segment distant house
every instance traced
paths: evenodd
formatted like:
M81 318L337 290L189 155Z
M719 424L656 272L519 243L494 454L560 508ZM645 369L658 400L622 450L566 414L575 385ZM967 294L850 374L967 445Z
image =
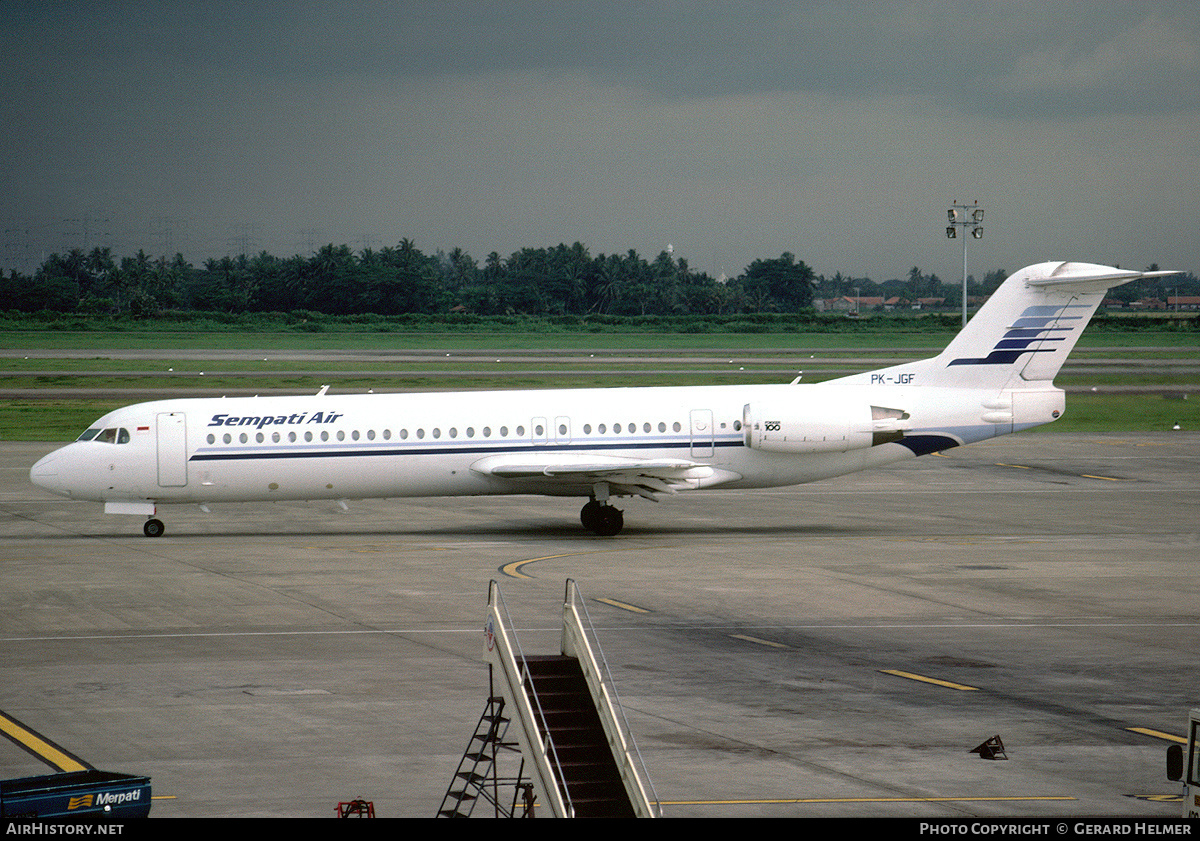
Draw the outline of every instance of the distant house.
M1129 308L1137 310L1162 310L1166 308L1164 301L1155 297L1145 297L1129 303Z
M880 296L862 296L856 297L851 295L836 298L814 299L813 306L818 312L851 312L878 309L889 311L908 309L917 311L945 309L947 305L945 297L930 297L911 299L899 296L884 297ZM978 309L990 296L972 296L968 299L971 309Z
M883 306L885 299L881 296L844 296L827 301L828 309L835 311L860 311Z
M1196 310L1200 309L1200 296L1195 296L1181 295L1179 296L1168 296L1166 302L1167 309L1174 310Z

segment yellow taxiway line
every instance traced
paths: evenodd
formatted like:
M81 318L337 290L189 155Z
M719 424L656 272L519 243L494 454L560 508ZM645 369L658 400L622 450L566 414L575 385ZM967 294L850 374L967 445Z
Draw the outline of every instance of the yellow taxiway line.
M7 737L54 768L65 772L89 770L90 766L83 763L65 750L8 715L0 712L0 733Z

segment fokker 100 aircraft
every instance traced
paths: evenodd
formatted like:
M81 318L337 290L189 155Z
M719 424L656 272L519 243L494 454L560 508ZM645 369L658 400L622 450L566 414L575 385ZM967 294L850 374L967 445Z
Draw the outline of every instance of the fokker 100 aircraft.
M104 502L106 513L144 516L147 537L164 533L156 507L171 503L193 503L513 494L587 497L581 512L582 525L598 535L615 535L623 526L623 513L611 504L613 497L646 497L712 488L741 489L793 485L867 469L1052 422L1065 410L1064 394L1052 381L1110 286L1171 272L1140 272L1075 262L1049 262L1026 268L1008 278L939 356L816 384L485 391L451 393L336 395L236 398L175 399L131 405L101 417L75 441L43 457L30 469L32 483L71 499Z

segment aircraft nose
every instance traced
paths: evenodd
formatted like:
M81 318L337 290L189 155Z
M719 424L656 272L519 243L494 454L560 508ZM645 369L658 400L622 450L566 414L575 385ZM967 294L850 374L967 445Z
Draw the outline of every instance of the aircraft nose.
M65 494L59 478L59 469L61 463L60 450L51 453L37 461L30 469L30 480L34 485L58 494Z

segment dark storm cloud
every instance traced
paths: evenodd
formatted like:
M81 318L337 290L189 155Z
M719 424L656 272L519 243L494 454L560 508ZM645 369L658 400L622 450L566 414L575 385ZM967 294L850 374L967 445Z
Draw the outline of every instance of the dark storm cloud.
M1193 109L1200 100L1200 16L1194 3L878 3L612 2L442 2L406 3L152 3L16 4L5 26L10 47L26 44L30 72L54 79L85 74L131 82L127 69L153 90L154 74L200 72L199 79L248 74L262 79L364 74L393 78L524 73L571 74L669 97L730 97L783 91L846 97L914 97L976 113L1037 118L1098 113L1159 113Z
M1034 118L1092 113L1167 112L1195 108L1200 94L1200 34L1195 4L1097 3L974 3L887 4L867 3L466 3L415 4L383 14L364 42L340 44L345 69L385 73L467 75L532 71L584 75L599 83L643 89L665 97L724 97L789 91L845 97L915 97L981 114L1025 115ZM392 34L409 33L399 50ZM325 30L336 44L336 21Z
M1193 248L1200 161L1195 129L1200 111L1200 12L1194 3L943 3L435 2L408 3L182 2L7 2L0 17L0 118L6 126L4 218L38 220L45 248L62 248L95 218L111 219L116 247L170 247L186 226L194 257L244 246L287 252L317 240L379 245L410 236L426 249L464 247L475 256L579 239L598 251L656 251L671 242L699 268L736 273L752 258L792 251L822 270L896 276L936 258L953 274L955 261L936 223L947 201L979 198L989 205L989 236L978 247L981 259L1010 268L1042 257L1200 265Z

